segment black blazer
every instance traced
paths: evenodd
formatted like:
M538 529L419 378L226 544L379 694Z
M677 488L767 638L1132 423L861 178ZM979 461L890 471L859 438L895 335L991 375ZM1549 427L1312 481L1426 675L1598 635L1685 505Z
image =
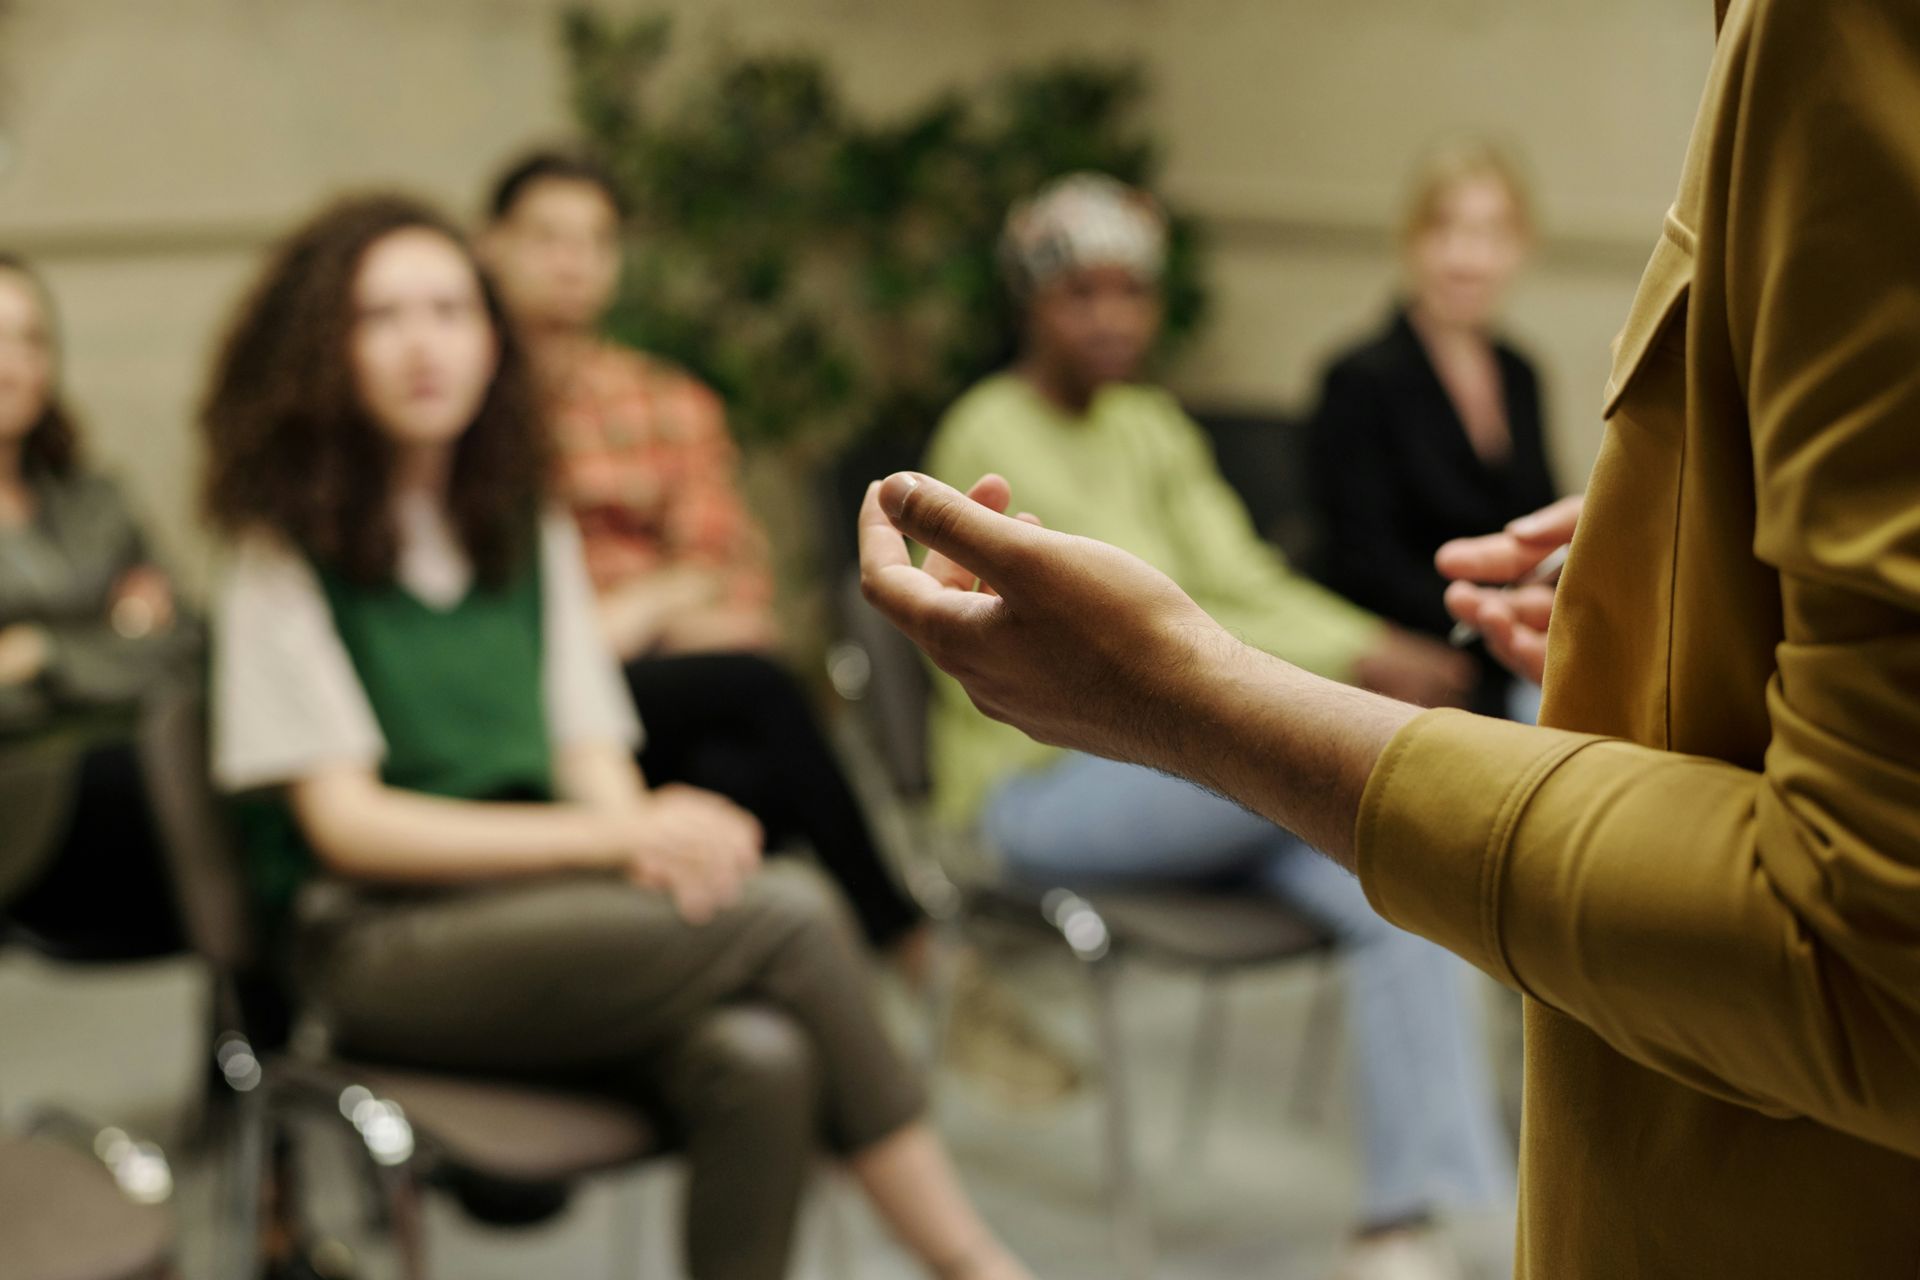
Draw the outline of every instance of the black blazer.
M1497 531L1513 518L1542 507L1557 497L1545 449L1539 383L1530 361L1505 343L1495 343L1512 443L1507 461L1490 467L1475 452L1466 429L1404 310L1399 310L1382 333L1338 356L1328 368L1310 433L1315 485L1325 527L1321 566L1325 583L1362 606L1412 630L1444 637L1453 623L1443 604L1445 582L1432 563L1435 550L1448 539ZM1489 660L1488 695L1506 682Z

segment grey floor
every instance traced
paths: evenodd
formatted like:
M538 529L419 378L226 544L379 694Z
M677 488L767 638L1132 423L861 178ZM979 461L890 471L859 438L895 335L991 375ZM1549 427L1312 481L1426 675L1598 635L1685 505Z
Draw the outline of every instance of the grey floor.
M1300 968L1244 977L1231 989L1232 1031L1213 1112L1197 1146L1184 1144L1180 1103L1199 994L1193 981L1142 968L1127 978L1124 1011L1161 1262L1156 1275L1182 1280L1246 1277L1317 1280L1331 1265L1351 1212L1354 1168L1342 1057L1300 1109L1298 1034L1305 1022L1315 976ZM203 981L188 961L76 973L18 953L0 956L0 1108L52 1101L177 1142L189 1124ZM1099 1092L1093 1087L1062 1107L1039 1113L1002 1111L965 1081L946 1075L939 1082L936 1116L985 1215L1040 1275L1065 1280L1111 1276L1101 1206ZM527 1277L674 1276L674 1174L666 1168L592 1185L558 1221L512 1233L473 1226L444 1202L431 1207L433 1274L440 1280ZM919 1274L886 1239L844 1178L824 1166L803 1229L799 1276L875 1280ZM1047 1024L1091 1061L1085 995L1065 965L1035 957L1011 963L1006 975ZM208 1175L189 1159L175 1207L186 1222L185 1276L205 1275L209 1253L223 1226L209 1208ZM1481 1276L1504 1273L1510 1222L1492 1215L1457 1225L1459 1245ZM350 1240L353 1228L341 1209L345 1179L321 1170L316 1197ZM1494 994L1490 1022L1504 1065L1514 1057L1511 1008ZM914 1009L895 991L889 1005L904 1037L917 1034ZM385 1275L384 1258L363 1246L363 1263L370 1276Z

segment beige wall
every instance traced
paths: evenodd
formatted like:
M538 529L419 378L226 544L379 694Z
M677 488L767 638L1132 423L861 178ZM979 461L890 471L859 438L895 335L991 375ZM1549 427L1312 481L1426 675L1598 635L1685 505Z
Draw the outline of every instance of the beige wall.
M1248 0L1048 0L1026 5L1007 0L1007 15L1030 14L1037 48L1064 51L1076 45L1147 56L1156 79L1155 124L1167 140L1169 194L1213 222L1216 312L1206 337L1175 376L1189 398L1298 406L1313 395L1313 372L1330 348L1380 322L1395 284L1394 224L1408 166L1432 140L1463 129L1493 133L1518 147L1536 178L1547 236L1540 259L1513 301L1509 327L1544 367L1563 482L1578 485L1594 453L1608 348L1667 208L1711 48L1713 11L1706 0Z
M1491 128L1523 147L1538 177L1549 239L1512 309L1512 331L1540 357L1549 381L1562 472L1574 484L1592 456L1607 347L1667 201L1712 40L1707 0L973 0L675 0L691 42L831 50L857 109L884 113L951 82L976 80L1008 65L1071 52L1142 56L1156 79L1152 123L1167 145L1171 197L1213 223L1216 311L1209 334L1175 374L1179 389L1197 402L1294 405L1310 392L1312 368L1330 346L1376 321L1393 286L1390 225L1406 163L1428 139L1459 128ZM126 473L176 551L199 563L191 527L192 411L211 342L265 239L329 191L369 183L405 183L467 208L499 158L566 125L555 28L561 0L14 0L0 31L0 132L10 143L0 177L0 242L40 258L64 304L71 386L105 457Z

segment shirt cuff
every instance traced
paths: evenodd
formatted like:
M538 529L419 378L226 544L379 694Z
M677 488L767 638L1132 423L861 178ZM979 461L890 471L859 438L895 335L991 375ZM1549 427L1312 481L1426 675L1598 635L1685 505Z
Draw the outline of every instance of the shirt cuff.
M1449 710L1430 711L1407 724L1389 743L1368 781L1356 826L1356 868L1371 903L1384 919L1453 951L1509 986L1523 986L1510 965L1498 925L1508 852L1518 823L1541 784L1568 758L1601 738L1516 724Z

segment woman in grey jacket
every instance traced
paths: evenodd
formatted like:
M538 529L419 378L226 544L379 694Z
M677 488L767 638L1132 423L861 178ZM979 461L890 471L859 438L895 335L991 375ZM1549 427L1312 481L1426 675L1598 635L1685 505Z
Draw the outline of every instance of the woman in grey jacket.
M52 948L100 956L150 955L175 948L178 936L131 736L140 703L161 683L191 671L199 630L180 613L169 578L156 564L147 540L114 483L81 462L73 424L59 397L57 349L49 297L40 279L20 259L0 255L0 813L0 916Z

